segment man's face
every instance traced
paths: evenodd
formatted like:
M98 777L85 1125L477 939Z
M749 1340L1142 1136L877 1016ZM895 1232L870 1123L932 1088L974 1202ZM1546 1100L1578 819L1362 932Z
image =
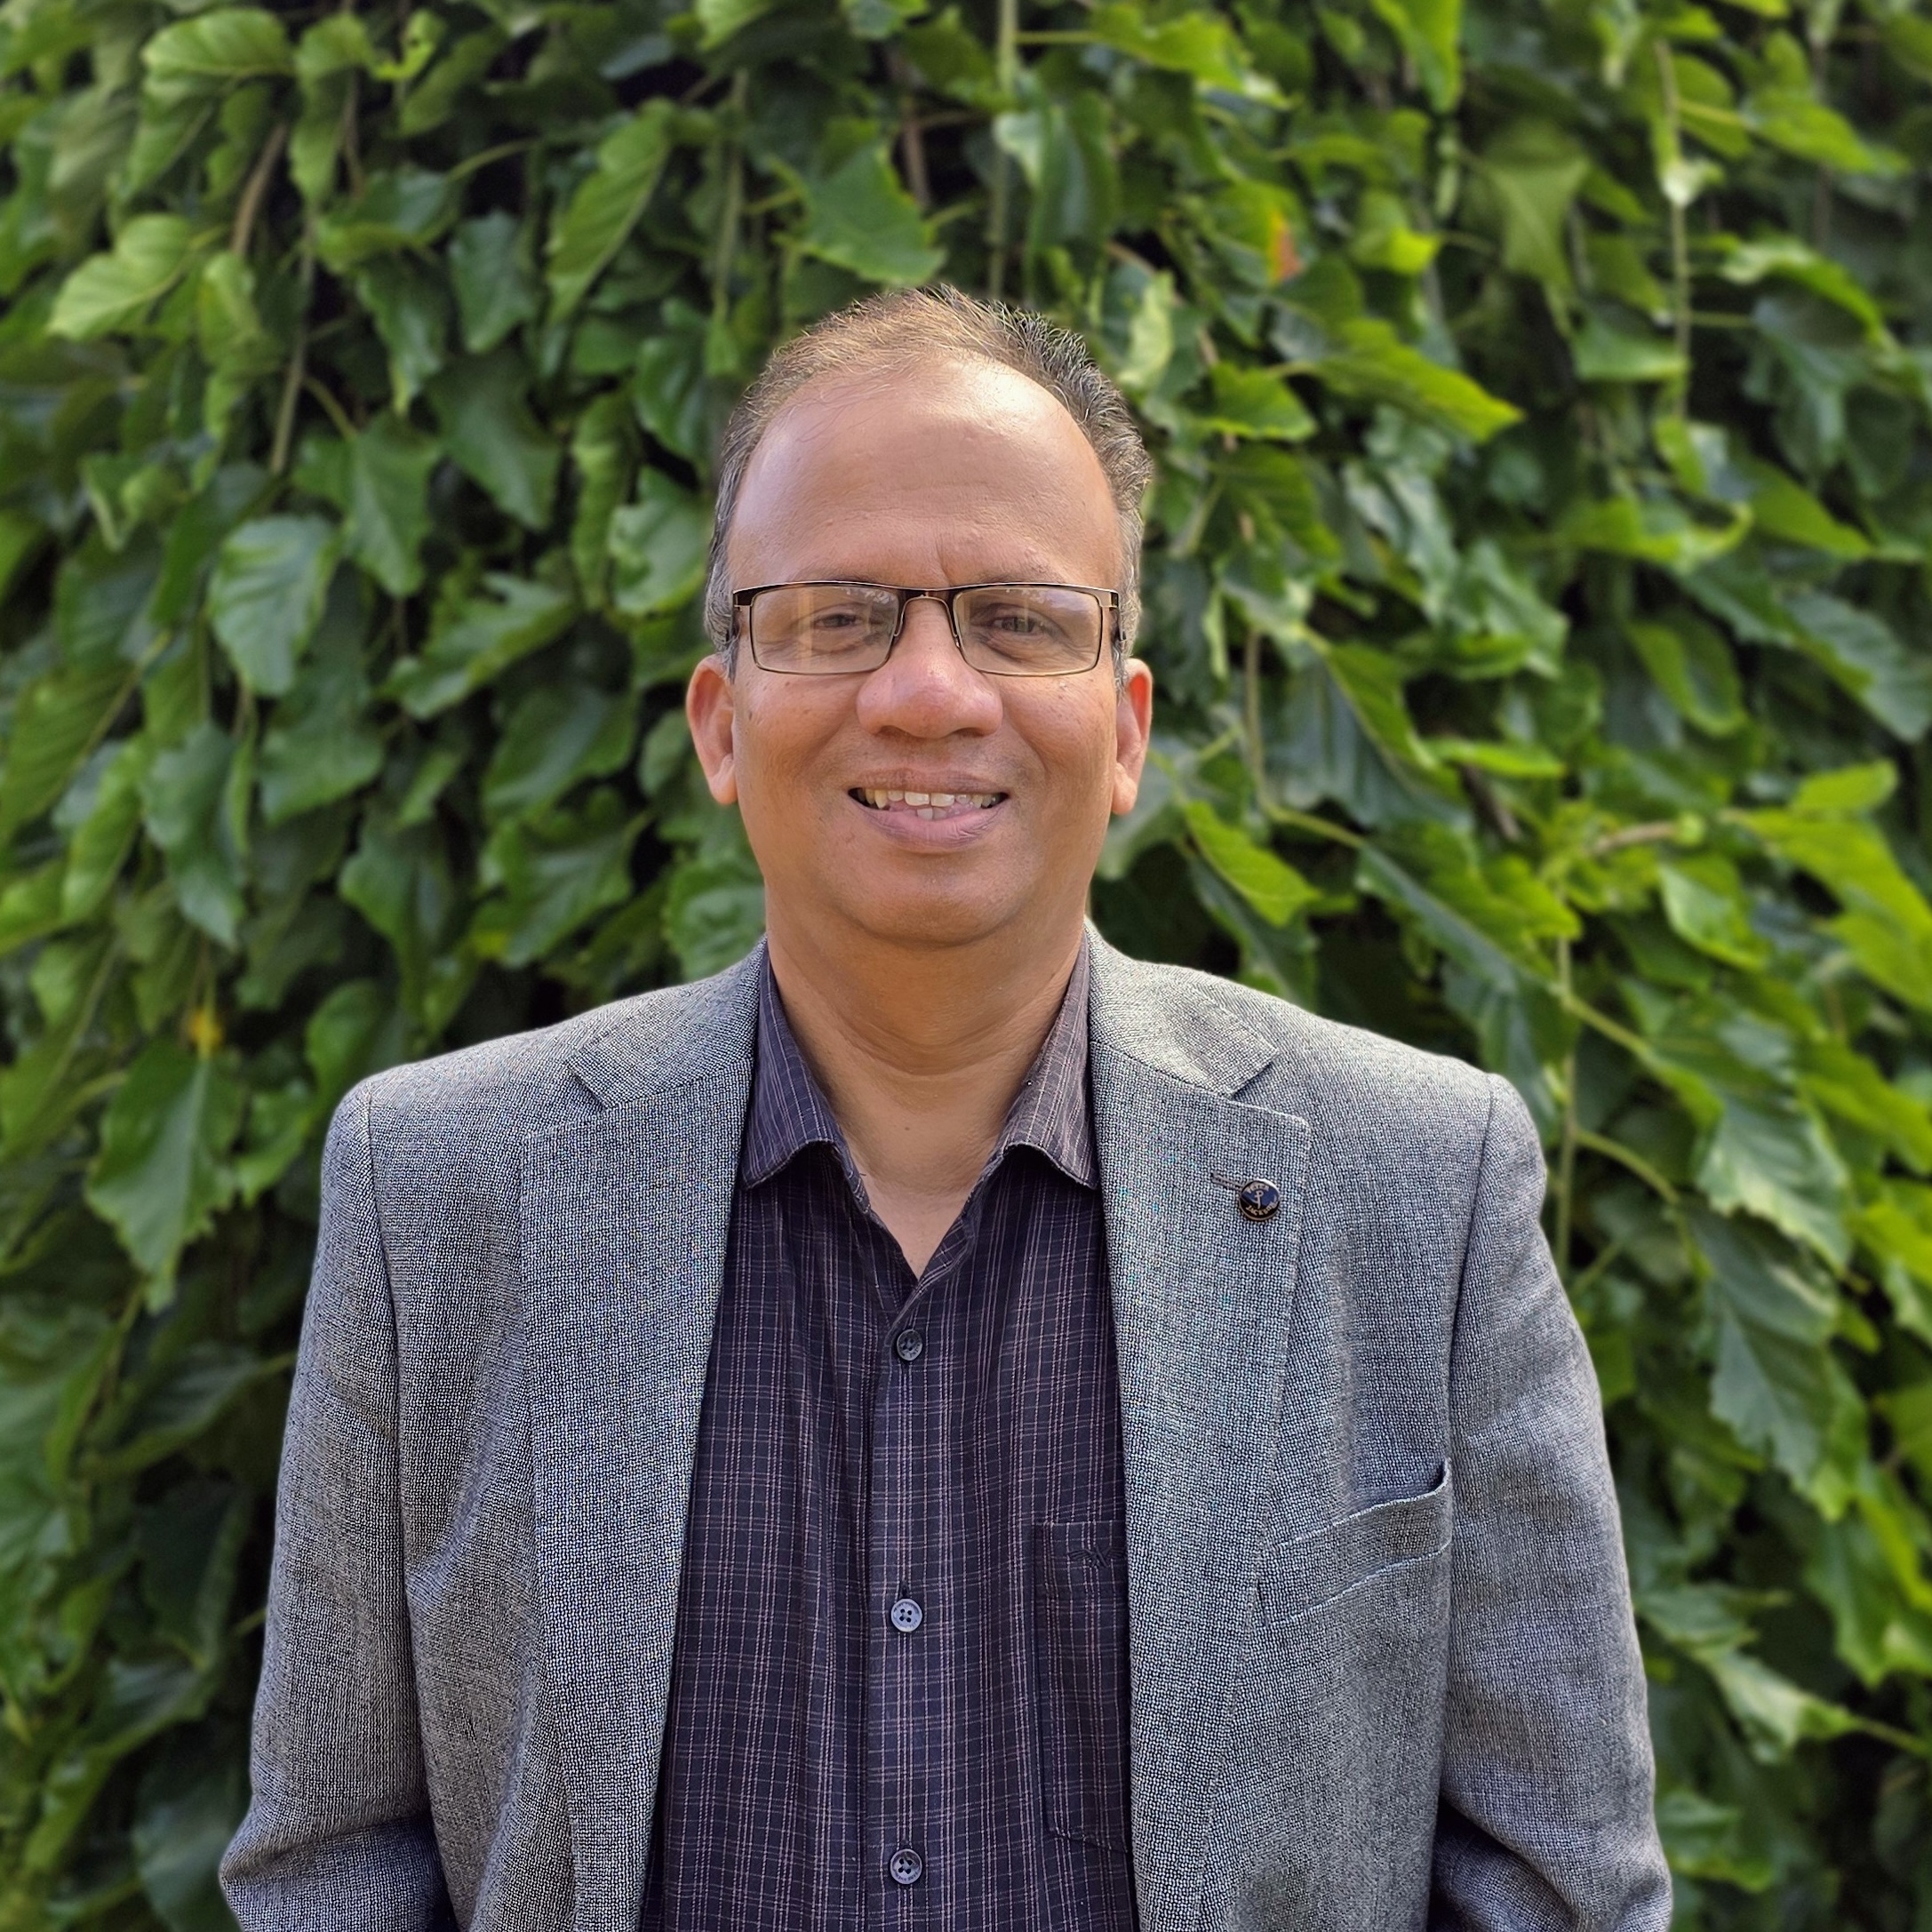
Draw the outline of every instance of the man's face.
M948 946L1076 929L1110 814L1131 808L1147 741L1152 677L1136 662L1118 689L1108 649L1093 669L1077 675L1020 677L981 674L962 659L942 604L922 599L908 605L901 636L885 665L868 673L800 676L760 668L741 636L733 675L709 659L692 676L687 711L714 797L738 803L766 882L772 927L832 947L859 934L888 943ZM1031 381L997 364L939 363L874 387L831 380L800 392L767 430L747 468L730 536L727 563L734 587L845 579L924 587L991 582L1120 586L1123 573L1115 508L1097 456L1063 406ZM954 795L946 807L879 799L892 793Z

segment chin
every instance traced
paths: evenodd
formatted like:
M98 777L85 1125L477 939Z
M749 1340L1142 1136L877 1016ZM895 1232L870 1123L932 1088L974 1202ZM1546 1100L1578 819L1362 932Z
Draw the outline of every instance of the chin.
M989 938L1011 919L1010 910L950 894L914 892L890 898L872 897L846 909L852 922L877 942L902 946L942 948L973 945Z

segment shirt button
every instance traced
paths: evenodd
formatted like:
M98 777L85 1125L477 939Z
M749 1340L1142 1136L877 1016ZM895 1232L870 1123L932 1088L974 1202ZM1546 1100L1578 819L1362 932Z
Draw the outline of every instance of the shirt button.
M898 1359L906 1363L915 1362L922 1356L925 1345L922 1334L914 1329L900 1331L894 1340L894 1350Z
M890 1610L890 1620L895 1629L902 1633L909 1633L917 1631L922 1624L923 1615L922 1608L918 1602L909 1597L902 1597L892 1604Z
M889 1872L893 1880L902 1887L909 1887L918 1882L923 1874L923 1861L920 1852L910 1848L902 1848L893 1854L889 1863Z

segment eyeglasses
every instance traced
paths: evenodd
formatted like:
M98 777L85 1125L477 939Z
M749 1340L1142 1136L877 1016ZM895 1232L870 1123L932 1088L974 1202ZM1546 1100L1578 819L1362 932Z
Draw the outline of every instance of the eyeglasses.
M961 656L975 670L1002 676L1063 675L1087 671L1098 665L1112 628L1118 628L1119 592L1082 586L983 584L937 588L897 587L854 580L771 586L737 591L732 604L742 612L754 660L762 669L787 675L826 675L868 673L884 665L903 630L906 608L913 600L929 598L945 606Z

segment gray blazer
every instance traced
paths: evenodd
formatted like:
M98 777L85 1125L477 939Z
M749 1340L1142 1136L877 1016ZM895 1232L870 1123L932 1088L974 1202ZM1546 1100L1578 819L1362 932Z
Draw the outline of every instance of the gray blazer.
M1643 1686L1593 1372L1537 1225L1545 1178L1533 1125L1505 1081L1321 1019L1231 983L1130 960L1096 941L1090 989L1091 1082L1118 1337L1129 1538L1133 1862L1144 1929L1665 1928L1670 1887L1655 1831ZM248 1815L222 1865L228 1899L248 1932L467 1926L480 1932L635 1932L669 1681L686 1501L752 1066L756 958L715 978L371 1079L345 1099L328 1139L322 1232L289 1416ZM1281 1211L1249 1223L1224 1180L1277 1181Z

